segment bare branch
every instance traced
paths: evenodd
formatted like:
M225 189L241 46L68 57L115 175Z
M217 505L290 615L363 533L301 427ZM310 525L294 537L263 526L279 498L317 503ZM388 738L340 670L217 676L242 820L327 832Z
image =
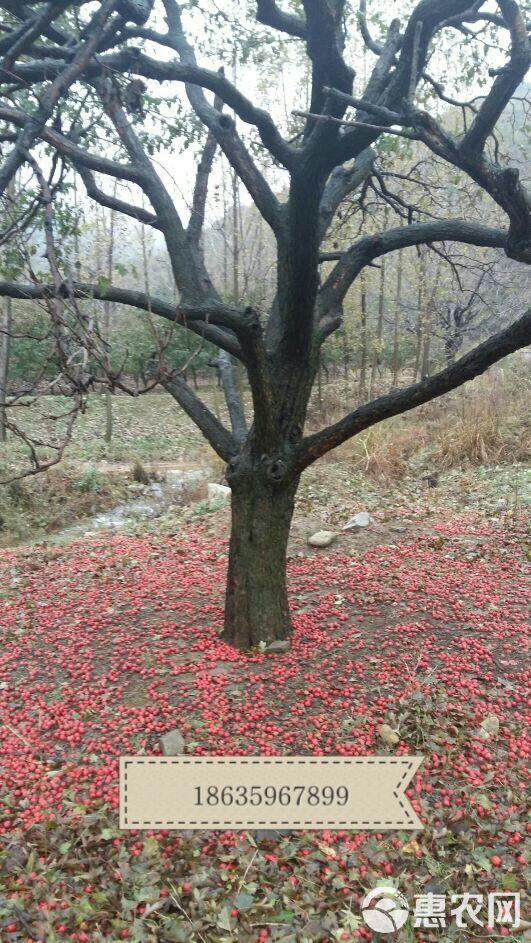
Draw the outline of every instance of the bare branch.
M192 75L197 78L208 70L199 69L196 63L194 50L189 44L184 33L178 8L171 0L165 0L168 25L168 34L171 38L173 48L177 51L182 62L174 65L184 73L188 99L199 118L212 133L234 169L246 187L261 213L275 233L280 226L281 208L276 197L237 133L233 119L208 103L200 85L214 91L219 98L235 111L242 120L255 124L265 145L275 157L287 166L291 164L294 151L282 138L268 113L254 108L227 80L221 72L208 74L206 78L215 77L213 82L199 82L194 85Z
M531 64L531 44L528 37L526 23L517 3L513 0L498 0L505 21L510 30L511 40L510 60L497 76L488 94L483 101L468 131L460 143L463 150L478 151L482 150L489 136L511 97L525 77Z
M238 452L239 446L238 441L222 424L208 408L195 394L182 377L177 374L164 378L160 381L164 387L194 421L212 447L221 458L228 462Z
M326 114L316 114L316 113L293 110L292 115L309 118L317 122L330 123L346 127L353 127L365 129L382 133L386 133L412 140L418 140L418 136L409 131L401 131L382 125L371 124L365 121L353 121L342 119Z
M306 38L306 25L304 20L280 10L274 0L257 0L257 12L256 17L257 21L294 37L303 39Z
M44 127L39 133L40 139L53 146L59 153L68 158L76 165L81 164L93 170L115 178L140 183L143 177L143 171L132 164L123 164L91 153L82 148L72 139L49 127ZM14 124L19 127L24 127L28 117L22 111L0 104L0 119Z
M483 153L471 150L449 135L427 112L411 109L407 120L424 143L435 153L451 164L464 171L503 208L509 219L510 224L504 249L509 257L527 263L531 263L531 198L520 181L518 168L503 168L487 159Z
M320 457L362 431L383 420L410 410L446 393L479 375L502 358L531 343L531 308L522 317L508 328L494 335L450 366L438 373L407 388L383 396L360 407L335 424L305 439L301 443L297 469L301 471Z
M40 13L35 14L33 18L26 20L18 30L14 30L0 41L0 53L6 52L5 57L1 63L0 68L10 72L17 58L30 48L34 40L68 7L69 0L61 0L61 2L49 2Z
M161 226L157 216L141 207L130 204L112 195L106 193L98 187L93 175L90 170L79 163L73 163L83 181L88 196L99 204L105 206L122 214L132 217L140 222L160 230Z
M331 175L326 186L321 200L319 212L319 236L321 242L324 237L340 204L348 195L353 193L368 177L372 168L374 157L374 152L368 148L358 156L351 169L340 167L336 168Z
M176 306L157 298L138 291L118 287L84 283L70 283L62 285L62 296L113 302L153 313L167 320L186 327L242 360L242 352L234 332L240 325L239 310L213 302L209 305L196 307L184 305ZM23 300L53 298L55 290L53 286L41 284L21 284L2 280L0 284L0 295Z
M167 247L174 276L184 302L188 304L195 304L215 296L215 291L201 258L199 258L188 241L185 230L173 200L148 157L143 147L115 93L114 86L110 78L99 79L95 84L107 114L112 122L123 145L126 149L134 166L139 167L142 173L140 184L155 210Z
M504 248L507 237L507 232L464 220L435 220L386 230L378 234L363 237L345 251L323 285L319 294L319 309L325 316L342 301L351 284L364 267L376 258L401 248L437 241L455 241L469 244Z
M358 22L363 40L368 49L376 55L381 55L383 49L382 45L374 40L370 33L367 22L367 17L366 0L359 0Z
M52 114L57 103L85 69L98 47L105 32L105 24L116 6L117 0L104 0L94 15L88 30L88 39L80 48L71 61L56 78L42 96L37 111L28 117L14 147L0 169L0 194L3 193L9 182L24 162L26 153L40 135L47 121Z
M199 251L200 239L204 223L209 178L211 173L217 146L217 142L213 132L209 131L200 159L197 170L193 194L191 214L187 232L189 240ZM217 95L214 101L214 108L221 112L223 103Z
M313 115L325 113L338 118L343 117L344 107L336 100L327 101L324 87L333 86L347 93L352 91L354 72L347 66L343 57L344 46L343 19L345 0L335 0L329 3L322 3L318 0L302 0L306 15L307 33L307 51L312 63L312 81L309 117L306 124L305 135L308 140L308 150L316 154L329 138L329 130L323 126L315 125Z

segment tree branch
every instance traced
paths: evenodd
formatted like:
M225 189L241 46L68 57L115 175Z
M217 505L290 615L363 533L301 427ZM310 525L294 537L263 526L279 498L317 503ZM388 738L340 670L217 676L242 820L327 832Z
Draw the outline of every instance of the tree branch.
M143 170L131 164L127 165L91 153L82 148L71 138L51 128L44 127L39 134L40 139L51 145L61 154L71 160L73 164L82 164L90 169L118 179L126 180L140 184L143 177ZM0 104L0 119L14 124L19 127L24 127L27 117L23 111Z
M389 84L389 77L395 64L397 54L402 41L399 21L395 18L389 26L387 36L372 72L362 97L363 102L375 103L379 108L385 107L386 103L383 99ZM342 163L349 159L358 155L378 138L381 132L361 127L344 134L337 142L334 155L337 163ZM368 109L359 108L356 118L362 122L368 114ZM343 93L341 97L345 104L351 104L352 95L345 98ZM334 88L330 89L330 94L336 97L341 90ZM378 120L382 120L381 111ZM381 122L387 124L387 119Z
M306 17L307 52L312 64L312 82L310 108L305 130L305 136L308 140L307 149L313 153L319 152L328 139L334 140L337 132L330 134L330 130L315 123L314 114L325 114L338 118L343 117L344 107L337 99L329 101L323 89L328 86L334 86L349 94L352 90L354 71L345 64L343 56L344 45L343 20L345 0L335 0L329 3L323 3L318 0L303 0Z
M135 206L124 201L114 196L107 194L97 186L96 182L93 175L90 170L79 163L73 163L84 184L88 196L99 204L107 207L120 213L131 217L140 222L160 230L161 227L157 216L141 207Z
M181 62L156 60L144 54L127 49L100 59L101 63L108 68L131 72L156 81L179 81L212 91L246 123L256 127L265 146L283 164L290 163L294 153L291 147L285 142L268 112L257 107L221 74L198 66L195 61L187 61L180 39L172 34L172 48L176 49L181 57Z
M14 147L0 169L0 196L4 192L9 182L25 161L25 154L39 137L46 123L51 116L56 105L85 69L98 47L105 32L105 26L116 5L117 0L104 0L92 18L88 32L89 37L76 54L72 60L59 74L42 96L36 112L27 118Z
M306 24L304 20L300 18L282 11L278 8L274 0L257 0L257 10L256 17L257 21L294 37L306 39Z
M358 23L363 40L368 49L376 55L381 55L383 47L381 43L376 42L371 35L368 27L367 20L366 0L359 0Z
M221 113L207 101L202 88L209 88L243 120L256 125L264 144L273 156L286 165L291 165L294 152L283 140L268 113L256 108L229 83L221 72L211 73L197 67L194 50L189 44L184 33L178 7L172 0L164 0L168 23L168 34L171 38L172 46L181 58L181 63L169 63L183 73L188 100L199 118L211 132L250 194L257 207L274 232L278 232L281 216L281 206L266 180L256 165L236 130L235 123L230 116ZM201 76L205 76L206 81L193 81ZM207 84L210 78L215 79Z
M323 316L338 306L345 296L350 286L362 269L374 259L401 248L438 241L455 241L480 246L505 247L507 233L503 230L495 229L464 220L435 220L386 230L378 234L363 237L356 242L343 254L323 285L319 294L319 308Z
M483 153L464 148L460 142L452 137L426 112L411 108L407 120L423 142L429 149L449 163L466 172L506 213L509 219L509 230L504 248L509 257L527 263L531 263L531 198L519 179L519 172L517 168L509 167L503 168L487 159Z
M195 394L182 377L177 374L162 379L161 384L173 397L196 424L214 450L223 460L227 462L238 453L239 445L237 440Z
M29 21L33 21L32 13L28 6L16 0L3 0L0 7L4 9L17 19L21 20L24 25L29 28ZM50 24L44 31L45 35L59 45L66 45L68 37L56 27Z
M505 21L510 30L511 40L511 49L509 61L497 76L489 92L483 101L468 131L461 141L461 150L482 151L489 135L492 131L511 97L524 79L531 64L531 47L524 18L515 0L498 0Z
M229 414L233 436L234 436L239 445L243 442L247 433L247 426L242 399L237 384L236 376L232 359L225 351L220 351L217 363L220 377Z
M337 167L332 173L328 181L321 199L319 214L319 238L321 242L325 235L340 204L347 196L355 191L367 178L371 171L374 158L374 153L371 148L368 148L359 155L351 168Z
M209 130L197 169L193 193L191 214L187 230L187 235L191 244L199 251L201 234L203 229L209 180L217 147L217 142L213 133ZM223 103L217 95L214 102L214 108L221 112Z
M95 81L95 86L101 99L106 113L112 122L119 137L134 165L141 169L140 185L150 201L154 209L164 236L175 280L185 304L197 304L215 297L215 291L202 259L198 257L189 243L179 214L171 197L145 151L114 91L112 80L106 78Z
M410 410L450 391L481 374L500 359L531 343L531 308L522 317L506 329L496 334L461 358L454 364L431 377L409 387L383 396L360 407L335 424L302 440L296 465L299 472L319 458L360 432L383 420Z
M214 304L196 307L184 305L176 306L142 292L119 287L85 283L75 283L63 285L63 296L84 299L93 298L100 301L108 301L129 306L155 314L167 320L184 326L242 360L242 351L234 331L241 326L240 312L228 306ZM52 285L38 284L23 284L6 281L0 281L0 296L23 300L36 300L56 297L56 290Z
M6 53L4 60L0 63L0 68L10 71L17 58L30 48L35 39L40 35L42 31L52 23L54 19L61 15L68 5L69 0L61 0L61 2L49 2L40 13L36 13L33 18L24 21L18 30L14 30L0 41L0 53Z
M429 44L435 34L449 17L463 15L470 7L470 0L421 0L411 14L402 40L397 64L385 96L386 100L381 103L394 110L399 110L402 102L410 97L411 87L415 87L426 65ZM412 76L412 64L414 73Z

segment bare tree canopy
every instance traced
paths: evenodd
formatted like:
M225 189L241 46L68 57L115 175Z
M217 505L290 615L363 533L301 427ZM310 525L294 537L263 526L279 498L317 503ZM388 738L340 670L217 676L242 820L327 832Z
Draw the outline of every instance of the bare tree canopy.
M240 648L287 636L290 626L285 579L285 555L295 493L304 468L345 440L378 421L411 409L460 385L531 341L531 311L432 377L357 407L338 423L305 437L306 412L324 341L341 326L343 301L360 273L389 254L411 246L460 244L497 249L516 262L531 264L531 200L516 163L501 153L495 129L526 76L531 58L527 21L517 0L421 0L376 34L365 2L301 0L298 16L273 0L245 4L246 29L268 57L268 41L279 36L305 63L310 79L308 99L302 98L287 123L279 120L226 76L224 69L199 63L199 13L172 0L105 0L101 3L15 2L0 2L5 15L0 41L0 196L23 167L32 167L44 208L49 280L0 282L0 296L47 300L65 366L72 363L61 314L63 304L82 298L105 299L145 310L181 325L220 348L232 427L226 429L180 376L164 375L160 380L227 464L227 479L233 491L233 520L226 605L225 639ZM53 237L56 175L76 173L89 199L142 222L163 234L179 299L177 306L133 289L82 283L62 276ZM209 179L217 151L222 153L274 235L277 253L277 293L267 314L222 298L211 277L202 239ZM204 131L203 148L189 202L192 210L187 223L157 161L149 110L149 90L184 90L192 114ZM391 199L388 180L378 160L380 150L396 139L414 146L464 176L473 192L487 199L489 210L463 215L448 198L429 211L405 196ZM482 93L463 101L448 95L436 72L450 36L497 47L500 66L489 70L487 51L478 67ZM330 231L344 203L362 202L371 188L399 211L400 219L379 229L371 220L350 243L329 246ZM248 428L233 380L234 360L243 364L253 399L252 425ZM348 60L353 40L365 48L366 75L362 83ZM106 188L101 179L128 183L140 197L130 202L125 188ZM81 390L86 378L68 367L70 381ZM108 146L99 145L93 129L101 122ZM5 227L7 235L17 224L17 206Z

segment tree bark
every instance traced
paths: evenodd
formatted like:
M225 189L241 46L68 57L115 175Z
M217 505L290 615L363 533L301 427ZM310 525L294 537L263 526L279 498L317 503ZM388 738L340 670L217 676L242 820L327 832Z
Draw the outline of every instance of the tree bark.
M111 390L107 387L105 391L105 429L104 440L106 444L110 444L113 436L113 412L112 395ZM109 221L109 239L107 249L107 277L110 284L112 281L113 270L114 262L114 241L115 211L111 210ZM108 349L110 338L110 303L107 298L103 303L103 340ZM116 183L115 183L113 196L116 196Z
M220 349L217 361L219 375L229 413L232 430L237 437L242 440L246 437L247 427L242 400L238 386L235 364L230 354Z
M246 481L232 484L232 520L225 604L225 618L222 639L237 649L245 649L289 637L292 631L287 592L286 575L287 546L298 479L283 484L264 482L261 472L246 476Z
M400 312L402 293L403 254L400 250L399 250L398 252L397 275L394 318L393 339L392 379L392 385L393 389L398 387L399 361L399 340Z
M429 376L430 370L431 341L432 323L430 309L428 309L424 320L423 329L422 359L421 370L421 377Z
M371 369L370 390L369 397L373 400L376 387L376 381L377 371L382 353L382 345L383 327L385 304L385 259L381 259L380 272L379 298L378 307L378 317L375 342L374 343Z
M361 324L361 341L359 392L359 397L360 403L364 401L366 397L366 387L367 365L368 354L367 347L367 296L365 271L360 274L360 302Z
M0 321L0 442L5 442L7 437L6 418L6 406L9 369L12 316L12 301L8 297L5 302L4 312Z

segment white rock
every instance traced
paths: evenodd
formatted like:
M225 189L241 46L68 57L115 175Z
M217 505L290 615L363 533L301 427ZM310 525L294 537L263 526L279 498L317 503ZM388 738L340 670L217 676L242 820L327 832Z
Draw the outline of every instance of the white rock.
M496 715L492 714L488 714L482 721L480 726L485 733L489 735L497 735L499 732L500 723L499 725L499 719Z
M152 482L147 486L144 489L142 493L144 496L149 497L158 502L162 502L164 499L164 495L163 490L160 484L156 482Z
M380 736L389 746L393 746L397 744L400 739L398 734L387 724L383 724L378 727L378 732Z
M222 501L225 504L230 503L231 491L229 487L215 483L208 483L208 497L209 501L216 502Z
M291 644L289 640L276 640L266 646L265 652L283 653L289 651L291 647Z
M167 756L180 755L186 752L186 744L182 735L178 729L174 729L164 734L160 737L159 743L162 753Z
M368 527L373 521L368 512L363 511L358 513L348 520L344 526L343 524L342 530L346 530L355 528L360 527Z
M328 546L336 539L337 535L335 532L328 531L322 530L324 531L319 531L310 536L307 541L310 546L320 547L324 547Z

